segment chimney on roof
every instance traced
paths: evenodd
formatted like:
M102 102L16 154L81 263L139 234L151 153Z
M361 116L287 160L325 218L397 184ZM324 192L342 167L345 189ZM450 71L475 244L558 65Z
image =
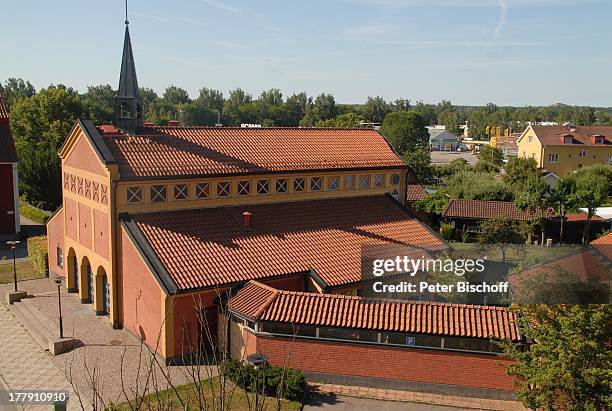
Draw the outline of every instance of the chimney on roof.
M170 127L179 127L181 124L179 120L169 120L167 124L169 128Z
M249 230L250 228L251 230L251 221L252 213L247 211L246 211L242 213L243 219L243 229Z

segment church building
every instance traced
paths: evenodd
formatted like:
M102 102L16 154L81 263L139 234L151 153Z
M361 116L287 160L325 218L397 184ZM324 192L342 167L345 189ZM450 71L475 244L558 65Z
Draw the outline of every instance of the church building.
M296 358L296 366L317 374L338 374L338 363L327 371L325 367L333 351L326 352L324 346L341 347L343 336L325 333L324 327L342 327L351 336L361 324L322 321L322 317L343 317L343 304L349 300L358 311L369 303L359 295L362 246L372 244L409 244L427 252L447 249L446 243L406 208L407 182L414 180L410 169L377 131L370 129L185 127L173 122L164 127L144 123L129 30L126 22L124 45L114 124L97 126L86 120L77 121L60 151L63 182L63 205L48 222L49 272L65 277L66 286L114 327L123 327L142 339L168 361L182 362L197 350L225 347L239 357L257 350L277 362L287 340L279 330L296 321L270 310L282 301L289 305L277 308L307 320L303 344L317 343L317 352L305 344L302 353L322 355L314 370L304 358ZM488 343L488 337L520 339L510 312L494 307L472 308L422 303L430 324L415 329L408 326L422 311L418 303L367 314L380 317L369 325L369 345L377 349L412 350L410 356L421 369L430 361L450 361L459 357L456 376L442 383L510 390L511 382L487 348L462 349L466 341L452 349L451 337ZM440 344L421 348L410 335L428 335L438 338L449 337L446 350ZM417 369L398 373L398 380L414 381ZM416 380L435 385L435 370ZM308 317L318 309L327 312L318 319ZM312 311L297 298L310 298ZM393 318L401 325L398 329L385 319ZM248 343L249 332L259 343ZM264 345L278 333L278 338L271 344ZM479 376L478 363L486 369Z

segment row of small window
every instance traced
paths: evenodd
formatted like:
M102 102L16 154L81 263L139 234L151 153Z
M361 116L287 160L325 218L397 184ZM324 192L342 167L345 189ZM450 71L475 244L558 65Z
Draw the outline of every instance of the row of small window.
M295 192L306 192L307 181L310 192L329 191L336 191L340 189L340 176L331 176L326 179L327 184L324 188L324 177L298 177L290 179L279 179L273 180L264 179L255 181L255 192L259 195L271 194L272 188L276 194L288 193L290 188ZM357 184L358 189L368 189L372 187L385 187L385 174L374 174L370 175L347 175L343 176L343 189L355 189ZM167 185L151 185L150 190L150 196L151 202L164 202L168 200ZM173 189L173 200L189 200L189 184L174 184ZM211 183L203 182L195 184L195 199L203 199L211 197ZM143 201L143 187L127 187L127 203L139 203ZM230 181L215 183L216 197L228 197L232 195L232 185ZM236 195L241 196L250 196L252 191L251 180L237 181ZM392 174L390 183L395 186L399 185L400 179L399 174Z
M559 154L555 153L549 153L548 156L548 162L551 163L558 163L559 161ZM581 157L586 157L587 153L585 149L581 149L579 155ZM612 164L612 154L610 157L609 155L608 160L607 159L608 164ZM571 154L568 156L571 157Z
M432 348L437 348L484 352L500 352L500 348L489 340L468 338L455 338L426 335L415 335L400 333L392 333L353 329L305 326L303 325L299 326L288 323L259 323L259 327L258 331L267 333L291 336L300 336L324 339L345 340L355 342L363 342Z

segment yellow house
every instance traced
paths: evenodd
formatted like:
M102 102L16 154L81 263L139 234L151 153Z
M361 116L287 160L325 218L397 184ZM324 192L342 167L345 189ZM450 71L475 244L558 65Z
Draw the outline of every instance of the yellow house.
M518 147L518 156L524 158L533 158L540 168L553 172L561 176L575 171L583 167L598 164L612 164L612 126L529 126L522 134L517 143Z

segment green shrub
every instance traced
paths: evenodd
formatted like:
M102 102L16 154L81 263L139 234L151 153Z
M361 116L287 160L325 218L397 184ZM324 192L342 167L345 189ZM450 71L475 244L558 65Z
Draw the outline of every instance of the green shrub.
M46 222L50 215L49 213L43 210L33 206L26 202L20 199L20 214L36 222L43 224Z
M263 392L269 396L276 396L278 389L282 389L282 397L291 400L301 400L304 394L305 384L304 376L301 371L289 368L285 369L278 367L272 366L267 363L258 370L251 364L235 360L230 360L226 366L226 370L227 376L239 386L249 391ZM281 386L281 380L284 382ZM257 380L257 386L254 385Z
M28 255L33 266L35 271L42 276L48 276L48 261L47 236L39 236L37 237L32 237L28 238L27 243L28 251Z
M449 241L453 239L454 232L454 228L449 224L445 223L442 223L440 227L440 233L443 239Z

